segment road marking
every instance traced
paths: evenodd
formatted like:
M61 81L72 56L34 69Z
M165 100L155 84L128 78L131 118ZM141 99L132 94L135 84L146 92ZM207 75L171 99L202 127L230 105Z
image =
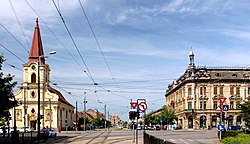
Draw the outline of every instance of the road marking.
M189 141L195 141L192 139L186 139Z
M177 139L179 140L186 144L190 144L187 142L186 143L186 139Z
M168 140L172 141L176 141L177 140L171 139Z

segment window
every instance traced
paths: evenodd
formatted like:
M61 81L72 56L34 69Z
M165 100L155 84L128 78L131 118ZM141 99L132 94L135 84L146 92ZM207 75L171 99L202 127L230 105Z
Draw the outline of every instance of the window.
M223 87L220 87L220 94L223 95Z
M200 87L200 95L206 95L206 87Z
M36 83L36 74L34 72L31 76L31 83Z
M217 92L217 86L215 86L214 89L214 95L215 95L219 94Z
M217 101L214 101L213 104L213 108L216 109L217 107Z
M248 87L248 96L250 96L250 87Z
M240 87L236 87L236 95L240 95Z
M68 111L66 111L66 120L68 117Z
M206 109L206 101L204 101L204 109Z
M200 109L203 109L203 101L200 101Z
M234 93L234 87L231 86L230 89L230 95L233 95Z
M232 100L230 103L230 109L234 109L234 102Z
M200 95L203 95L203 87L200 87Z
M188 97L191 97L192 93L192 91L190 90L192 90L190 86L188 89Z
M192 102L188 102L188 109L192 109Z

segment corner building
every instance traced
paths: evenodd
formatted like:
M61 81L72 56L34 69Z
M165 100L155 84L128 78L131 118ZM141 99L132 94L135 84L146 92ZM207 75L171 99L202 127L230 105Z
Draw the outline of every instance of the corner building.
M59 91L55 89L50 86L50 69L49 65L45 63L45 56L43 50L41 37L38 23L38 19L36 19L36 24L33 37L32 44L29 54L28 62L23 65L23 82L20 84L20 88L18 92L14 94L17 101L19 101L19 106L14 109L10 109L10 113L13 119L10 122L10 126L13 127L14 125L14 112L16 116L16 124L17 128L26 127L32 127L37 131L38 125L38 88L40 86L40 115L44 116L40 121L40 128L46 127L46 126L54 128L57 130L65 130L69 126L73 126L74 116L74 106L67 101ZM39 74L40 78L40 85L38 86L38 74ZM39 68L39 73L38 72Z
M196 67L194 61L194 55L191 49L189 57L190 58L189 65L184 74L181 76L171 84L169 85L165 95L166 101L166 106L169 108L175 109L176 114L178 117L177 125L181 125L183 129L197 129L206 128L209 126L213 128L217 127L220 123L220 119L219 115L220 111L216 111L216 107L220 106L220 102L219 98L226 98L224 105L228 105L229 107L228 111L224 113L222 119L222 123L227 126L236 125L245 125L239 115L239 104L246 100L250 100L250 84L249 86L250 78L250 69L241 67L240 68L232 67Z

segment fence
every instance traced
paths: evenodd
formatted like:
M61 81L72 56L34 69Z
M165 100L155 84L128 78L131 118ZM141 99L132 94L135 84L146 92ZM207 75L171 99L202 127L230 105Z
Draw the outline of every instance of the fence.
M144 144L175 144L171 142L169 142L167 141L159 138L153 137L155 136L150 135L145 132L143 134L143 138Z

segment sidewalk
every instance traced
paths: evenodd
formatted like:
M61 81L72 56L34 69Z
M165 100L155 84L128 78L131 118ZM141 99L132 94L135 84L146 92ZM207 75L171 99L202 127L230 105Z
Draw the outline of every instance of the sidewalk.
M11 137L3 137L1 134L0 139L0 144L9 144L11 140Z

